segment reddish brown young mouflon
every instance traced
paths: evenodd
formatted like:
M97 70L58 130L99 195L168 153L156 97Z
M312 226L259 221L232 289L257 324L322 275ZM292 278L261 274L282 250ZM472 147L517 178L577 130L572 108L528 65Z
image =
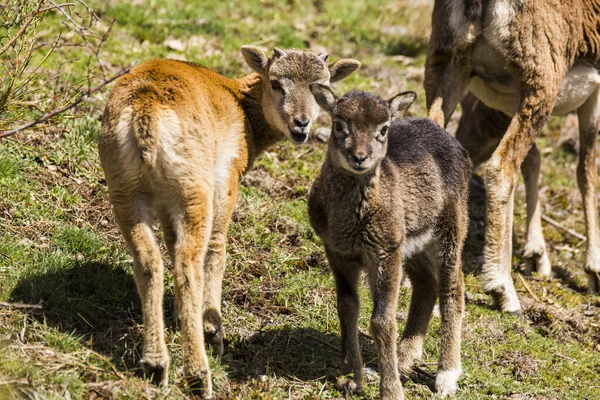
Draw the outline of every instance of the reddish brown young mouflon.
M482 278L484 288L503 311L520 313L521 309L511 276L512 253L512 228L515 186L520 168L523 173L527 188L528 235L524 253L530 270L536 269L540 275L550 275L551 267L541 229L541 214L538 196L539 154L534 142L550 114L561 115L574 111L578 112L581 147L577 178L583 200L587 245L584 269L587 274L589 292L600 292L600 239L598 232L596 194L597 175L595 143L600 123L600 31L600 0L435 0L425 74L425 86L429 116L441 126L445 127L467 87L479 101L470 103L477 109L470 109L461 124L459 139L472 154L475 162L488 160L486 168L487 202L487 227ZM484 113L490 118L490 126L480 124ZM487 109L499 110L494 113Z
M212 393L210 372L204 345L205 335L212 340L218 354L223 352L223 331L220 308L227 231L238 192L239 179L263 150L286 137L297 143L305 142L319 108L308 86L315 83L326 85L345 78L361 65L356 60L340 60L327 66L327 54L318 55L305 51L276 49L271 59L257 46L244 46L241 50L246 62L256 73L237 79L227 78L196 64L170 60L151 60L140 65L119 80L113 89L103 117L99 151L116 219L133 256L135 281L141 298L145 329L142 367L156 383L167 384L169 359L164 339L163 304L163 262L152 227L155 216L159 219L174 267L176 301L180 318L184 356L184 373L201 396L210 397Z
M421 355L434 304L439 295L442 322L441 333L441 352L435 386L443 396L455 392L461 371L460 350L464 304L463 293L464 288L461 255L468 224L467 201L471 164L466 152L457 141L431 120L415 118L401 119L416 97L414 92L401 93L387 102L372 94L363 92L350 92L339 100L325 85L312 85L311 89L319 105L332 115L333 128L325 161L308 197L310 223L323 241L328 260L336 280L337 306L342 338L342 374L353 373L353 378L345 383L343 390L352 391L361 389L363 370L358 339L359 299L357 285L361 271L366 270L374 303L371 321L371 330L379 355L380 389L381 399L403 399L403 392L399 372L407 372ZM403 270L407 273L412 283L413 291L407 324L398 348L396 344L397 334L396 307Z

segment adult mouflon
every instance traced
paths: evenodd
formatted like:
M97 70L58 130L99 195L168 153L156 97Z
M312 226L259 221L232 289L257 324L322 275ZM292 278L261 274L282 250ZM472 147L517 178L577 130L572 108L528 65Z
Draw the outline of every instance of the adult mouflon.
M439 294L442 321L441 336L441 351L435 389L444 395L455 392L461 369L460 354L461 330L464 308L461 254L468 227L467 199L471 164L466 152L455 139L429 119L401 118L417 96L412 92L399 94L387 102L372 94L355 91L338 99L328 87L321 85L310 85L318 104L332 115L333 127L325 162L313 186L309 200L309 214L311 224L324 243L328 261L336 279L337 305L342 337L342 374L353 373L354 377L345 386L346 391L360 389L363 375L357 328L359 309L357 285L361 271L366 270L374 303L370 327L379 353L380 391L382 399L401 399L404 395L398 371L407 371L420 356L434 305ZM407 325L397 350L396 307L403 270L407 273L413 286L413 291Z
M598 231L596 195L597 173L595 144L600 121L600 0L435 0L432 18L432 29L426 62L425 87L429 117L445 127L467 87L486 107L501 111L507 116L501 138L489 138L486 145L493 146L486 168L487 206L487 226L482 279L484 290L492 295L496 304L504 311L520 314L521 308L511 276L512 253L512 229L515 187L520 168L525 163L533 170L524 174L528 182L528 235L525 254L531 267L543 275L549 275L551 268L541 230L537 185L539 157L533 143L550 115L563 115L576 110L578 114L581 145L577 179L583 201L587 242L584 269L587 274L589 292L600 292L600 238ZM465 123L461 143L481 142L487 132L472 130ZM464 135L470 131L479 137L472 140ZM474 152L474 159L484 158Z
M237 79L227 78L197 64L170 60L151 60L138 66L119 80L113 89L103 117L99 148L101 161L116 219L134 260L134 276L142 302L143 321L145 326L142 365L157 383L167 384L169 359L164 339L163 303L163 261L152 227L155 215L160 221L168 249L174 265L175 293L181 324L183 352L183 372L201 396L210 397L212 392L210 371L204 345L204 334L211 337L218 353L223 352L223 332L220 307L227 232L236 200L240 176L251 167L256 157L267 148L286 137L295 142L304 143L319 109L308 86L315 83L326 84L343 79L360 66L356 60L340 60L327 66L327 54L319 55L304 51L276 49L271 59L257 46L244 46L241 51L247 63L256 73Z

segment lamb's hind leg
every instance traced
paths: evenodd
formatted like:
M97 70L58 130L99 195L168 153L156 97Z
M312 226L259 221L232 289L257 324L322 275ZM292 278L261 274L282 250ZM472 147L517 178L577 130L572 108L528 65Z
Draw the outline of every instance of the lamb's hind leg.
M183 368L184 374L193 390L203 397L207 398L211 396L212 392L211 376L204 344L202 311L204 276L203 262L205 256L212 223L212 190L206 185L200 185L188 191L182 204L173 207L175 211L172 218L177 236L174 252L174 271L176 300L181 320L182 341L183 349Z
M131 196L117 192L111 192L111 199L114 209L116 218L134 260L133 267L135 281L142 303L144 330L143 356L140 362L146 375L152 378L153 382L164 385L168 384L168 376L169 358L164 338L163 300L164 288L163 278L164 270L163 263L157 242L152 230L152 214L149 197L142 195Z
M461 335L464 310L464 279L462 269L462 252L464 240L466 236L468 224L468 217L466 213L466 192L464 201L450 208L442 220L439 230L439 249L441 257L441 264L439 268L439 290L441 321L441 351L435 385L437 392L443 395L453 394L457 389L457 381L462 371L460 351L461 347Z
M224 349L223 341L224 333L221 316L221 306L222 284L226 263L226 251L227 235L231 218L235 205L238 191L237 174L232 174L229 180L216 188L214 199L214 214L212 230L204 266L205 275L203 316L205 340L212 342L213 347L218 356L222 356Z
M587 242L586 258L584 267L588 278L588 292L600 292L600 253L598 237L596 193L597 176L596 157L596 138L600 123L600 88L596 90L578 111L580 138L580 157L577 172L577 178L583 201Z
M408 373L415 361L421 357L423 348L424 340L428 330L430 320L437 296L437 278L434 267L428 255L424 252L413 257L406 262L405 270L410 279L412 286L412 293L409 313L407 321L398 350L398 362L400 373Z

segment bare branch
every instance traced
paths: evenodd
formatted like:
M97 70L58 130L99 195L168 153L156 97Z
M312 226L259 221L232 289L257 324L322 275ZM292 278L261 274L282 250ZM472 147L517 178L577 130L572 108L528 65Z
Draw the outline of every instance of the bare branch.
M80 97L66 105L46 113L35 120L10 130L0 131L0 139L10 136L46 121L62 113L71 109L79 104L93 94L120 77L121 76L129 72L133 65L129 65L111 77L92 89L85 92Z

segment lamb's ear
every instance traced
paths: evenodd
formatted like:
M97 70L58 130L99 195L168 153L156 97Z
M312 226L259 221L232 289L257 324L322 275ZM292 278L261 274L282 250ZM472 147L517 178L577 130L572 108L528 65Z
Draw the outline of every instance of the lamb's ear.
M274 56L272 57L276 58L283 57L287 55L287 53L283 50L278 48L274 48Z
M320 107L322 108L331 114L333 111L335 104L337 100L337 96L334 94L329 86L321 84L311 84L310 89Z
M328 54L327 53L323 53L318 55L318 58L325 62L326 62L328 58Z
M330 80L331 83L342 80L351 74L360 67L361 63L359 61L352 59L341 59L329 65L329 69L331 77Z
M241 51L244 58L249 67L258 73L264 75L268 64L269 60L264 50L256 46L250 45L246 45L241 47Z
M399 94L395 96L388 100L391 119L394 120L402 118L406 113L408 109L413 103L417 99L417 94L411 91L407 91Z

